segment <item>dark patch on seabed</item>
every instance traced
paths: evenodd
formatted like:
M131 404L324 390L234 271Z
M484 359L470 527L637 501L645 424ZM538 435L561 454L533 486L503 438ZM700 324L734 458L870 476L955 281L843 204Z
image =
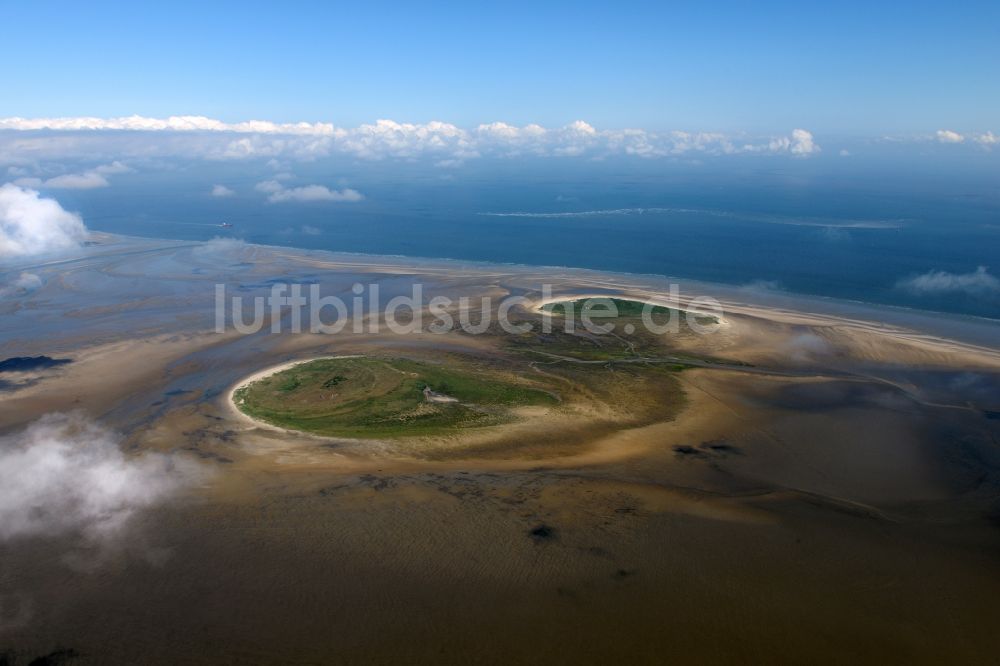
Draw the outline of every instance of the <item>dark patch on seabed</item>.
M0 362L0 372L25 372L51 368L71 363L72 359L57 359L44 355L32 357L10 357Z
M553 539L556 537L556 529L553 527L545 524L541 524L530 530L529 535L537 541L545 541Z
M723 440L713 440L700 443L697 447L689 445L678 445L673 447L675 454L680 457L706 458L715 457L726 457L732 455L743 455L743 450L739 447L733 445Z

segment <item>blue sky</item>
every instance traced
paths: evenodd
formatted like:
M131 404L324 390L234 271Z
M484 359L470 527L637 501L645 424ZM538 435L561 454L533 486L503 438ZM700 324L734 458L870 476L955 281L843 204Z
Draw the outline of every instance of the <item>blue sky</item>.
M464 126L493 121L560 126L580 118L598 127L768 132L806 126L813 131L859 136L933 131L943 127L972 132L995 128L1000 110L1000 87L995 83L1000 56L1000 2L823 3L785 2L585 3L364 3L258 2L84 3L2 2L4 29L0 55L6 64L0 116L93 116L199 114L227 120L326 121L348 127L382 118L413 122L442 120Z

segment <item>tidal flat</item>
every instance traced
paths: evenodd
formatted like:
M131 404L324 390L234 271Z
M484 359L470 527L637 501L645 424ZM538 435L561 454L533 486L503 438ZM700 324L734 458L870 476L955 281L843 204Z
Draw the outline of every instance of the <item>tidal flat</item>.
M156 241L106 235L75 258L3 268L39 275L39 289L1 300L0 360L48 358L59 362L11 362L0 375L0 436L15 437L48 413L75 413L116 433L125 456L162 455L190 480L164 499L130 513L125 524L96 533L87 525L0 541L0 663L21 664L42 657L76 663L306 663L715 662L988 663L1000 650L996 627L1000 605L1000 362L995 323L825 301L755 301L752 294L709 285L682 284L682 307L695 295L713 295L725 308L716 332L593 334L540 329L553 304L597 296L628 304L656 301L667 289L659 277L333 254L235 243ZM336 334L272 331L273 316L253 335L217 329L215 284L246 298L267 294L275 283L314 283L349 300L354 284L378 284L384 299L407 294L418 281L428 296L524 298L511 316L531 329L395 333L383 326L346 327ZM612 323L639 323L636 305L625 305Z

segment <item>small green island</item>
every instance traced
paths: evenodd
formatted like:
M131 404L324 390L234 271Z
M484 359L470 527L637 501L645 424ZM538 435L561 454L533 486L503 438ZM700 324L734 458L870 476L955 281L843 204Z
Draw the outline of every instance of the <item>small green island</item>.
M511 420L514 407L555 405L560 400L554 393L496 371L457 363L441 364L405 359L387 359L372 357L342 357L318 359L297 364L239 387L232 395L235 406L252 418L280 427L333 437L376 438L441 435L465 428L495 425Z
M661 305L628 299L605 297L591 297L547 303L541 307L541 311L547 314L565 316L570 313L578 319L589 305L589 315L593 317L596 324L615 319L640 319L647 308L650 316L654 316L653 323L662 324L671 316L685 316L685 311ZM718 323L717 317L703 313L695 313L691 315L700 324L705 325Z

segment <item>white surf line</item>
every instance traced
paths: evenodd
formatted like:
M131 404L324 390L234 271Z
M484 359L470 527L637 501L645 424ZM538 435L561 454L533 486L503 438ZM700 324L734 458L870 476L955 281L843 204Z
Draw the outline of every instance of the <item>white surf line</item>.
M847 219L801 216L791 216L745 213L734 211L672 207L630 207L624 208L577 211L542 212L519 211L507 212L479 212L478 215L489 217L511 217L549 219L590 217L635 216L655 214L697 214L741 221L769 224L844 229L898 229L904 226L905 219Z

